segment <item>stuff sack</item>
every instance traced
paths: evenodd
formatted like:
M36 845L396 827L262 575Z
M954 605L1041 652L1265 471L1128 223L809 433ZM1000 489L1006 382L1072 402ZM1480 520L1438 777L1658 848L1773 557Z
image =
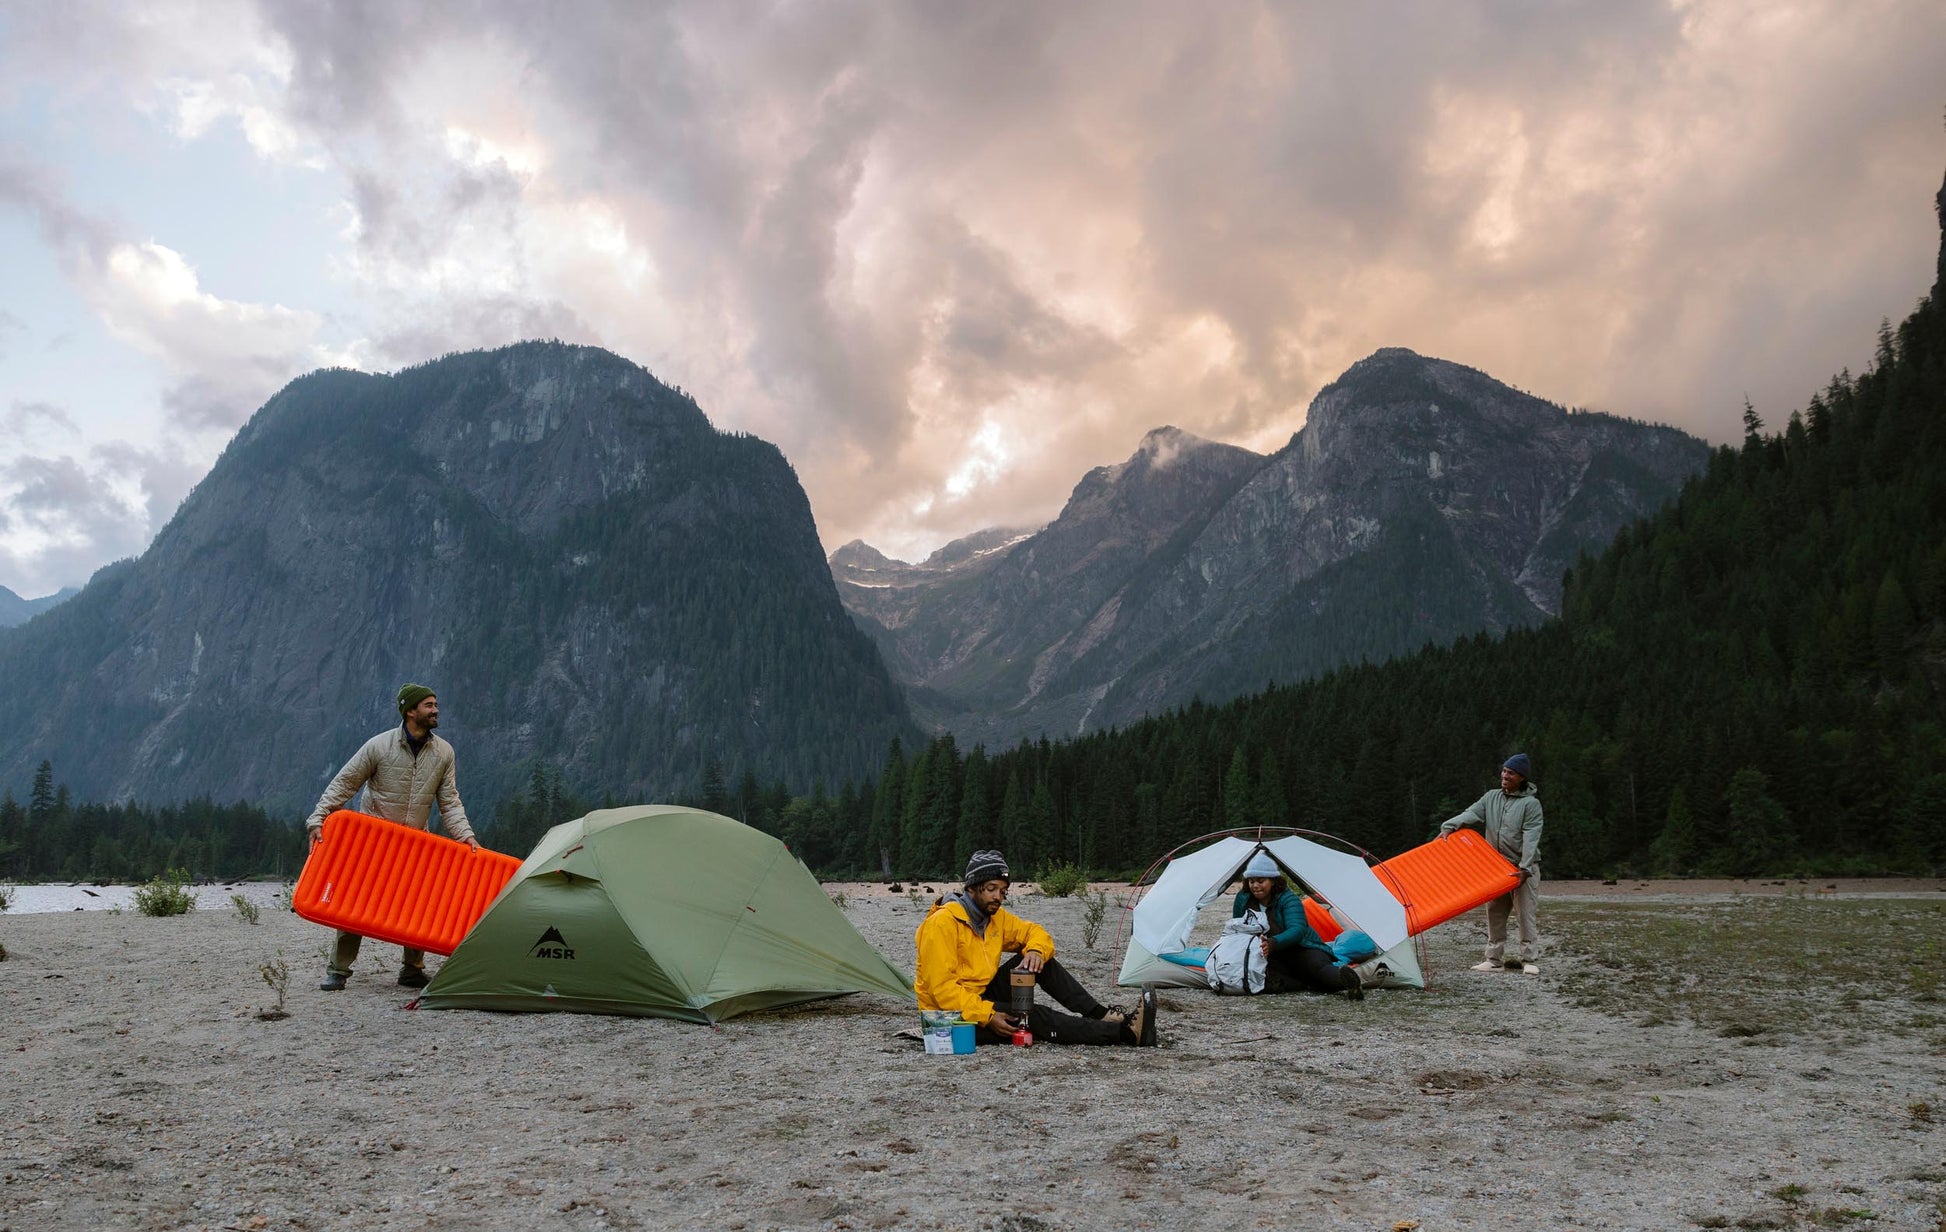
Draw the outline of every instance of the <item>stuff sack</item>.
M1379 950L1368 934L1355 930L1346 930L1327 944L1340 964L1358 964L1377 956Z
M1229 921L1218 939L1211 947L1205 966L1211 989L1219 994L1253 995L1264 991L1268 963L1259 939L1269 932L1266 914L1260 909L1252 908L1242 916Z

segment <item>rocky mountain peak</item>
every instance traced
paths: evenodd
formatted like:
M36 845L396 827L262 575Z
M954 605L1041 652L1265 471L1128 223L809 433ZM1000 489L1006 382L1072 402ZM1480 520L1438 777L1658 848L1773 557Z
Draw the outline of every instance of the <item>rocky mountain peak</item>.
M1534 623L1558 608L1561 573L1577 554L1663 502L1706 460L1706 446L1680 432L1593 414L1575 415L1457 363L1390 346L1365 357L1319 393L1292 444L1268 458L1165 426L1146 434L1127 460L1084 475L1058 518L976 578L915 579L899 589L840 587L840 595L935 721L966 739L1005 744L1024 735L1095 730L1201 697L1213 701L1364 657L1374 659L1469 633Z
M875 571L886 571L908 567L906 563L889 557L861 539L855 539L843 545L831 554L828 561L834 570Z
M892 735L910 730L895 684L840 606L804 491L778 449L752 436L717 432L693 400L627 360L593 347L532 343L444 357L388 376L328 370L296 379L261 407L142 557L99 574L80 595L0 638L0 747L0 776L15 779L48 755L83 797L165 801L200 794L304 808L357 744L395 716L384 700L407 678L436 685L462 756L467 805L483 814L542 764L583 788L662 799L697 781L707 763L803 783L864 773ZM778 648L771 658L743 652L759 644Z

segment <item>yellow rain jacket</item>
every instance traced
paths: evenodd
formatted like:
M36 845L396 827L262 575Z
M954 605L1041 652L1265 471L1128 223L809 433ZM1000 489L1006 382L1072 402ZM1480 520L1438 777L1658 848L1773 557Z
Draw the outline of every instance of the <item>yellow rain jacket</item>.
M920 1009L958 1011L965 1020L984 1026L995 1012L995 1006L984 998L984 991L997 974L1003 953L1037 953L1045 960L1054 956L1054 940L1046 930L999 907L989 919L983 937L975 933L962 903L944 898L937 900L916 934L917 953L916 990Z

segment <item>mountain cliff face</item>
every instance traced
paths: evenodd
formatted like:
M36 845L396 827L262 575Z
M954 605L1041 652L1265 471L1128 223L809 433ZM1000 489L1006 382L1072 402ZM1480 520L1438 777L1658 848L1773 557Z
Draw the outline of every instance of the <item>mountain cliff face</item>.
M1561 576L1580 550L1606 544L1622 526L1663 504L1707 459L1707 446L1679 431L1593 414L1571 414L1462 366L1390 347L1355 365L1314 400L1304 429L1270 458L1163 429L1151 434L1128 462L1086 475L1056 522L984 560L976 574L879 567L871 587L854 568L833 566L845 604L881 645L924 722L988 744L1101 729L1200 698L1222 700L1362 658L1381 660L1426 643L1536 622L1559 609Z
M82 799L244 798L302 812L363 738L397 721L390 698L407 679L436 688L469 809L482 814L543 762L578 789L654 800L696 784L710 761L807 786L865 774L909 723L897 687L837 601L804 493L779 451L756 438L718 433L694 403L633 364L597 349L533 343L448 358L387 377L328 370L297 379L256 413L142 558L105 569L75 598L0 638L0 783L23 783L43 757Z

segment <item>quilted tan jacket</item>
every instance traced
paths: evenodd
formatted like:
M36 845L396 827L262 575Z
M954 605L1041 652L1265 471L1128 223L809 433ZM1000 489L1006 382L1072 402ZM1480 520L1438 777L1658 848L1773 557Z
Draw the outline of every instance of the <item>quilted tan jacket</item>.
M458 841L474 837L457 790L454 749L434 732L415 757L406 739L402 724L369 739L332 779L305 825L315 836L330 813L344 807L363 786L367 794L365 812L421 829L428 828L432 803L437 799L444 828Z

